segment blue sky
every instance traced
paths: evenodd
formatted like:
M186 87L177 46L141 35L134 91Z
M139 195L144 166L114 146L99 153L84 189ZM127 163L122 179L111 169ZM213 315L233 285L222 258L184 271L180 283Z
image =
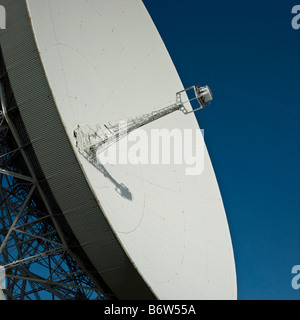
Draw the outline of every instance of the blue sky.
M292 15L291 10L294 5L300 4L300 0L255 0L251 1L233 0L184 0L165 0L161 1L143 0L163 39L176 67L185 87L200 82L211 86L214 96L214 100L210 107L197 113L200 127L205 130L205 139L219 184L227 214L234 250L237 275L238 299L300 299L300 290L294 290L291 285L292 277L291 270L294 265L300 265L300 76L300 30L294 30L291 25Z

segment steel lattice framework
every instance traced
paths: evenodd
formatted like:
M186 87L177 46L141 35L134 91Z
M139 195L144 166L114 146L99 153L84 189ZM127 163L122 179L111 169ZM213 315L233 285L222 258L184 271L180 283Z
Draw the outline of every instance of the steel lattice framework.
M6 281L6 287L3 291L7 299L33 300L46 299L106 299L110 296L103 293L98 282L93 279L82 267L78 259L78 249L66 227L62 226L64 221L50 194L47 195L46 182L43 178L21 118L17 106L2 59L0 59L0 70L1 74L0 85L1 89L0 96L1 101L0 124L0 177L1 181L0 190L0 266L5 267Z
M97 127L94 129L89 126L83 127L79 125L74 131L74 136L76 140L76 146L79 152L91 162L93 163L97 153L101 152L133 131L145 125L168 115L176 111L181 111L186 115L197 111L209 105L209 104L212 99L211 89L207 86L192 86L176 93L176 103L150 113L120 121L115 124L104 125L105 128ZM190 111L185 108L185 104L194 100L197 100L201 106ZM190 91L194 92L194 96L184 101L182 94Z

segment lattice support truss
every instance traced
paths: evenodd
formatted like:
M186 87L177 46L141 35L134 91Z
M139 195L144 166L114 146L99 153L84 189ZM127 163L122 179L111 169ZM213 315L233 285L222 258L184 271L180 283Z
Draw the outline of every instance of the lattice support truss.
M132 195L128 188L123 183L119 183L113 179L113 178L101 163L98 156L99 154L134 130L154 121L170 114L176 111L181 111L186 115L199 110L209 105L209 104L212 99L212 94L210 88L207 86L197 86L192 86L176 93L176 103L150 113L120 121L114 124L105 124L103 130L99 125L94 128L88 125L82 126L78 125L74 132L74 137L76 141L76 146L78 150L83 156L90 163L106 177L114 183L116 187L116 191L123 197L128 199L132 199ZM197 100L201 107L189 111L185 108L185 104L194 100ZM185 93L192 92L192 96Z
M207 106L212 99L212 94L210 88L207 86L202 86L192 86L176 93L176 102L173 104L150 113L120 121L114 124L105 124L103 129L99 126L94 129L90 126L78 126L74 131L74 137L76 140L76 147L83 156L94 165L97 163L96 158L97 154L108 148L109 146L118 141L133 131L145 125L170 114L176 111L181 111L186 115L199 110ZM189 112L185 107L185 104L194 100L197 100L201 106ZM182 93L192 92L193 96L190 98L184 99Z
M6 287L3 291L7 299L33 300L64 299L105 299L104 295L87 274L83 270L72 255L60 232L53 215L46 203L42 203L43 197L39 183L31 169L26 169L24 164L28 163L24 149L14 123L10 117L10 113L17 110L8 111L6 99L7 93L4 88L3 81L8 81L4 74L0 82L1 92L0 96L2 109L0 113L0 243L0 266L5 267Z

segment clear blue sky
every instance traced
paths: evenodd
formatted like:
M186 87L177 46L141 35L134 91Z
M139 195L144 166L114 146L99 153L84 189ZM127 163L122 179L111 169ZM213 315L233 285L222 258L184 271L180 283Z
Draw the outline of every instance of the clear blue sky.
M205 138L219 184L226 210L233 243L236 264L238 291L238 299L300 299L300 290L294 290L291 285L292 275L291 270L294 265L300 265L300 30L292 30L291 21L293 16L291 12L293 5L300 4L300 0L255 0L251 1L235 0L162 0L143 0L164 41L185 87L199 82L210 85L213 90L214 100L210 107L200 111L197 115L201 129L205 129Z

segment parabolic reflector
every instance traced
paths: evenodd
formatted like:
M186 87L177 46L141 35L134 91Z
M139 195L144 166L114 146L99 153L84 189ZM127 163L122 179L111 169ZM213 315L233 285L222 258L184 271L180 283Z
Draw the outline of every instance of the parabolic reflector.
M23 119L40 164L54 196L75 236L92 264L115 296L120 299L236 299L236 280L234 258L228 225L219 189L210 159L201 135L198 145L189 145L190 151L203 157L204 165L202 174L187 174L187 167L191 171L196 164L159 164L107 163L98 168L92 165L77 151L74 130L78 125L93 127L147 113L175 102L175 95L183 86L164 44L141 0L7 0L0 1L7 9L7 33L1 37L1 45L12 87ZM168 116L146 125L143 132L149 138L154 129L177 130L200 130L194 114L184 115L180 112L174 112ZM133 132L127 137L134 141L137 134ZM149 143L148 153L156 152Z

